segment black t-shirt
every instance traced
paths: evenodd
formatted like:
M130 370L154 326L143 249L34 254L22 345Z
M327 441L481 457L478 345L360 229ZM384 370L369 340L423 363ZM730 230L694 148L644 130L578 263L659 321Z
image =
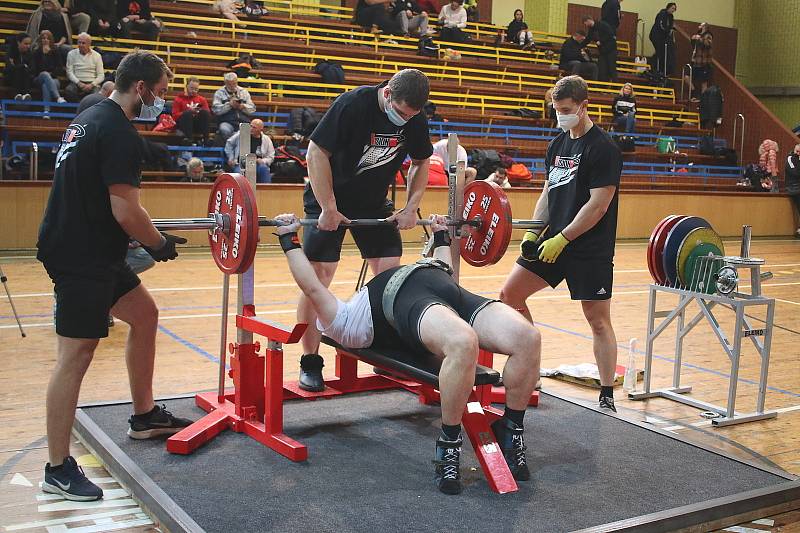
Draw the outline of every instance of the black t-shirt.
M117 183L140 187L141 140L137 132L118 104L110 99L105 99L79 114L66 129L57 155L53 183L44 217L40 227L37 259L57 265L106 265L125 260L129 238L112 214L108 187Z
M572 222L581 207L589 201L591 189L613 185L618 187L605 214L596 225L577 238L565 248L564 253L577 258L613 259L616 232L618 199L618 189L622 167L622 159L620 150L605 131L595 125L585 135L572 140L568 132L563 132L550 142L545 159L546 170L548 178L548 195L549 229L545 237L556 235Z
M417 160L428 159L432 153L427 121L424 113L419 113L401 127L395 126L378 104L378 90L386 86L385 82L378 86L364 86L347 92L336 98L309 138L332 154L330 160L332 171L333 190L338 209L343 213L379 210L384 206L389 187L407 154ZM320 208L308 183L304 196L304 204L308 212L318 212Z
M405 344L395 329L388 323L383 312L382 300L384 291L388 282L394 273L403 267L397 266L380 273L365 284L368 290L373 324L373 344L369 347L397 347Z

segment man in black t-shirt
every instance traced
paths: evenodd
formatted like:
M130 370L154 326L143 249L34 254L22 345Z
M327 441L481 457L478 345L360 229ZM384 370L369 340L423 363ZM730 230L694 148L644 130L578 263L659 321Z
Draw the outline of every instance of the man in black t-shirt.
M65 132L56 159L53 185L39 233L37 258L42 262L54 284L57 305L56 322L58 360L50 380L47 392L47 433L50 462L45 466L44 491L59 494L69 500L88 501L102 498L103 491L88 480L69 452L70 434L81 383L100 339L108 336L108 313L130 325L126 356L134 412L129 421L128 436L140 439L175 433L192 422L171 415L164 407L155 406L152 389L158 310L152 297L125 261L130 239L137 240L155 260L164 261L176 258L175 244L186 240L158 232L139 202L141 139L130 121L136 117L153 118L161 112L171 73L162 60L151 52L139 51L127 55L116 70L116 89L109 97L76 116Z
M301 249L296 232L301 225L294 215L287 214L276 217L287 224L276 229L293 277L317 314L316 324L327 336L346 348L373 348L389 357L402 350L423 357L433 354L442 358L438 388L441 393L442 430L436 444L436 485L445 494L458 494L462 490L459 467L462 440L461 421L474 381L479 348L509 356L503 371L503 379L506 389L506 407L504 416L492 424L492 429L514 478L523 482L530 478L525 452L523 418L538 375L541 342L538 330L507 305L472 293L459 286L452 277L449 234L443 216L434 215L430 218L433 235L433 259L402 267L396 266L378 274L347 302L338 299L327 288Z
M351 228L351 234L374 275L399 264L403 249L399 230L410 229L416 224L416 212L428 181L429 158L432 150L426 117L420 111L428 100L429 82L423 73L414 69L406 69L395 74L389 81L376 86L365 86L344 93L335 100L311 135L307 156L309 179L304 195L304 210L309 218L319 218L318 227L307 227L304 231L304 246L308 257L325 286L330 284L337 268L345 229L338 226L352 218L388 218L398 225ZM316 329L308 328L302 340L304 354L301 360L300 387L311 392L324 390L321 372L324 360L317 354L321 334ZM387 198L388 190L406 156L412 158L407 179L407 199L405 207L396 213L392 204ZM307 298L302 295L298 306L298 321L314 325L316 316Z
M598 81L617 82L617 46L616 33L615 29L604 20L596 21L591 16L587 16L583 18L583 23L588 33L586 41L584 41L583 46L588 46L591 42L595 42L598 47Z
M548 226L540 236L541 230L529 230L523 238L521 255L501 290L501 300L532 320L525 299L549 285L554 288L566 279L572 299L581 301L584 314L592 330L594 353L601 379L600 407L614 411L613 386L617 355L617 344L610 317L619 184L622 167L621 152L608 134L593 123L588 115L588 89L584 80L576 75L559 79L553 90L553 101L559 125L563 131L548 146L545 161L547 176L542 193L534 209L533 218L547 222Z

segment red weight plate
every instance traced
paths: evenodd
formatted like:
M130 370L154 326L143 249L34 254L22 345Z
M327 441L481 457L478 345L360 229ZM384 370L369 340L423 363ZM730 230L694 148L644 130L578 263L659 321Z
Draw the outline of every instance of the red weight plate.
M646 253L648 269L653 279L657 282L657 278L652 255L656 237L661 227L672 219L676 217L676 215L669 215L661 220L654 228L649 240Z
M220 214L228 218L230 225L227 232L220 230L209 233L209 242L213 259L222 272L228 274L237 274L247 271L254 260L259 235L258 216L255 194L251 185L242 174L220 174L214 184L209 198L208 209L209 214Z
M689 217L685 215L678 215L673 218L662 225L657 234L654 243L651 256L654 269L656 283L664 285L667 281L666 274L663 265L663 256L665 243L668 235L673 226L682 220Z
M497 263L504 255L508 247L513 229L511 207L505 192L495 183L478 180L472 182L465 187L464 194L464 203L462 218L467 220L479 217L482 221L481 227L471 227L469 231L465 231L461 241L461 257L471 265L480 267Z

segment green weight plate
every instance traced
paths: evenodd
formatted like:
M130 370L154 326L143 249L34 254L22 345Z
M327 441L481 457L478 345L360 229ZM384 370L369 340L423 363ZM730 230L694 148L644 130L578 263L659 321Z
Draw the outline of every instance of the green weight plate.
M724 246L720 237L712 228L704 228L702 227L691 230L682 241L678 251L676 266L679 280L682 285L688 285L689 279L684 274L684 268L689 255L694 248L705 243L711 243L724 252Z
M684 266L683 275L686 280L688 289L707 294L713 294L716 290L715 285L716 277L715 275L724 264L723 260L716 260L710 265L705 261L699 261L700 257L705 257L711 254L719 256L723 254L722 250L713 243L701 243L693 248L688 255Z

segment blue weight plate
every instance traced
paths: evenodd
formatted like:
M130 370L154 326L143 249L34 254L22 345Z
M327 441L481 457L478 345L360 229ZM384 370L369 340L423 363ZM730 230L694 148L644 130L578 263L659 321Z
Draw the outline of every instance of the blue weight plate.
M689 216L673 226L669 232L664 246L664 250L662 259L667 285L672 286L676 286L678 282L677 263L677 259L681 245L689 232L697 228L711 228L710 224L702 218L698 217Z

